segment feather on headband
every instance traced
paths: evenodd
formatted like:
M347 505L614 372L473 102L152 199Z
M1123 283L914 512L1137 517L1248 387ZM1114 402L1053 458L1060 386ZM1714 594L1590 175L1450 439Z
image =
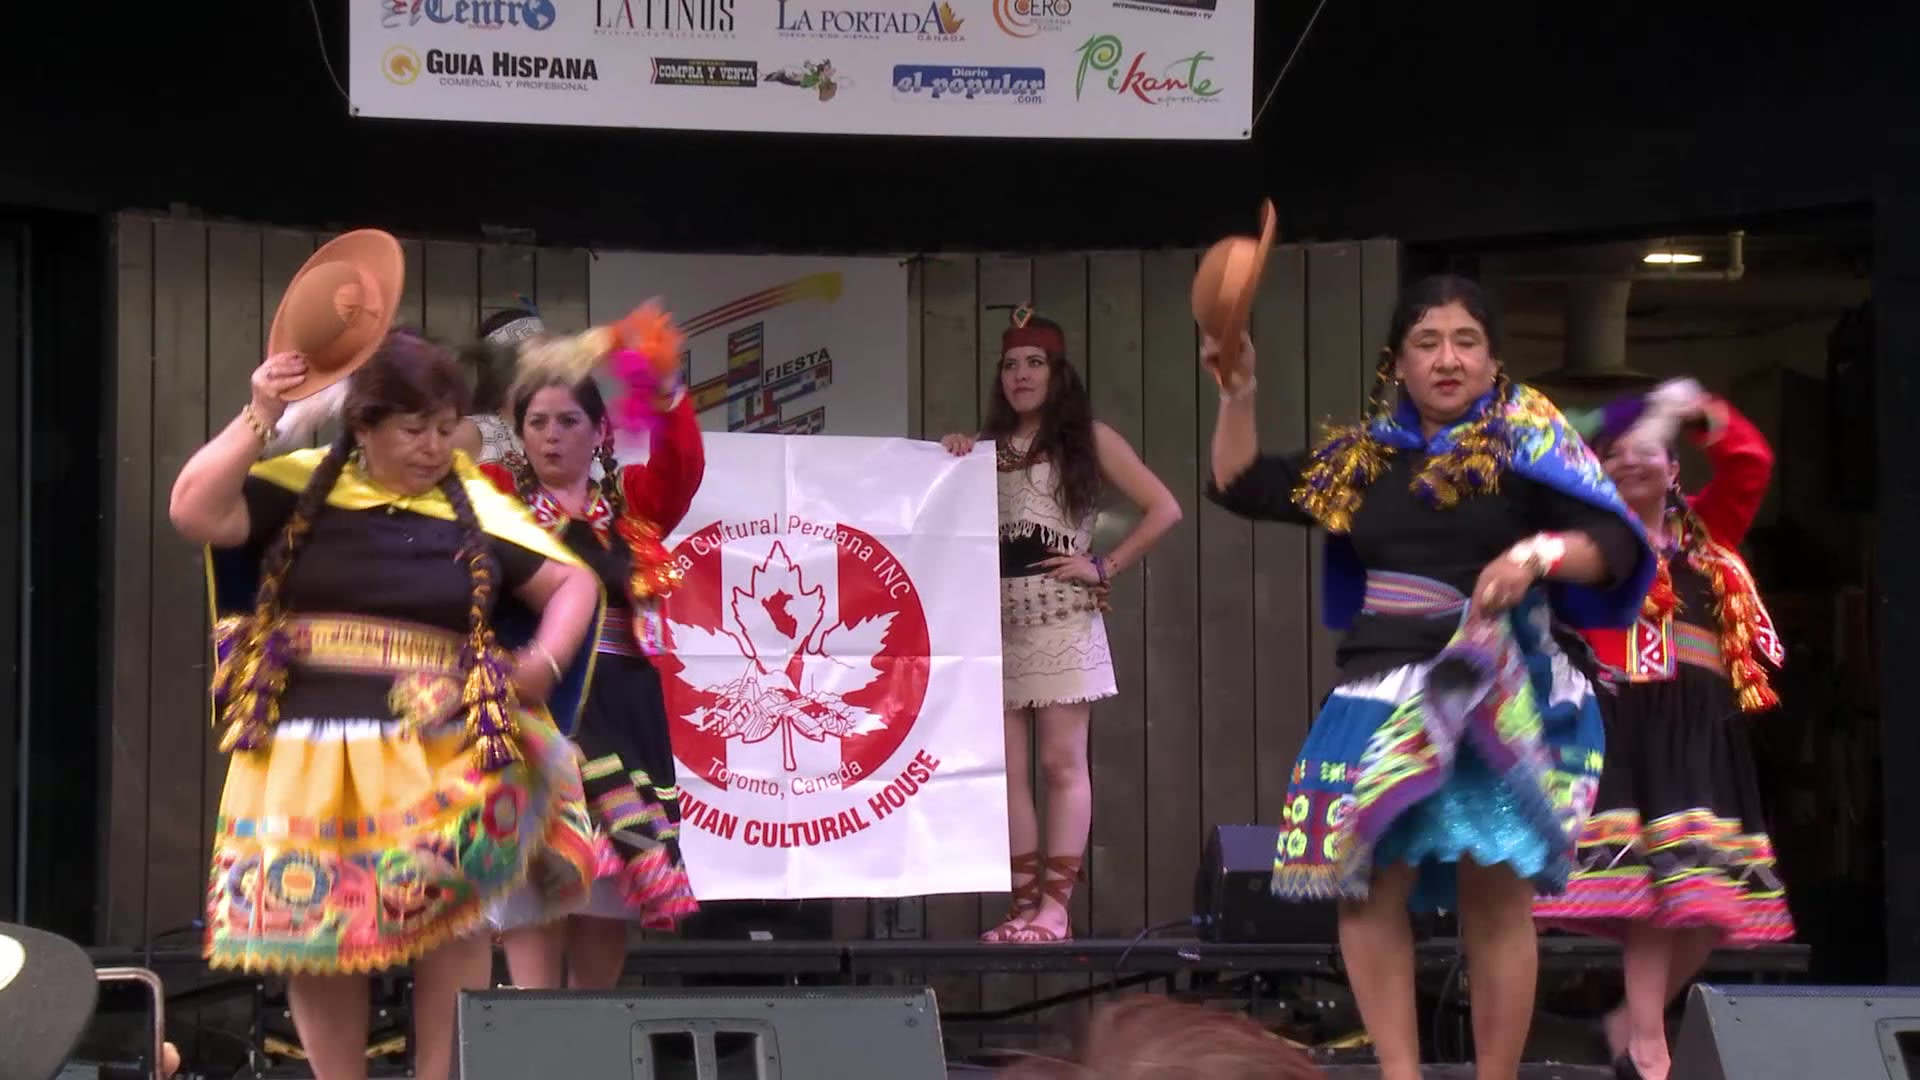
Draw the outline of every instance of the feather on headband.
M627 393L614 408L615 425L625 431L651 431L674 402L680 388L684 338L658 300L649 300L616 322L591 328L575 335L531 339L520 344L514 399L527 386L574 385L589 377L604 362Z

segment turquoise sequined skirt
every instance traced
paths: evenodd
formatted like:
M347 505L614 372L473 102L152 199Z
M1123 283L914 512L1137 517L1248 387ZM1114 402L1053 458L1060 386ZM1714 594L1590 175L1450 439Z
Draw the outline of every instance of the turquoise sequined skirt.
M1536 656L1531 681L1540 718L1545 767L1519 767L1500 772L1468 741L1462 741L1445 767L1414 752L1401 767L1383 757L1416 738L1423 718L1422 694L1431 664L1410 665L1339 688L1330 696L1313 725L1294 769L1282 822L1272 881L1273 893L1290 900L1364 899L1372 868L1405 863L1419 868L1409 907L1416 911L1451 910L1456 906L1457 864L1466 857L1483 866L1505 865L1549 895L1565 887L1578 825L1552 812L1556 794L1572 805L1589 804L1598 772L1603 722L1589 681L1561 657ZM1446 768L1437 788L1393 812L1362 854L1350 849L1363 842L1355 830L1355 788L1364 764L1373 770L1374 802L1391 804L1395 775Z

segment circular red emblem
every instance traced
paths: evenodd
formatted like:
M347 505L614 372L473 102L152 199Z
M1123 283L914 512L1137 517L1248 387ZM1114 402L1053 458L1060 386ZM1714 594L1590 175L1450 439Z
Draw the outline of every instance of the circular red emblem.
M665 609L671 655L658 657L676 759L717 786L775 797L797 797L846 789L881 772L911 732L924 700L929 676L929 634L918 592L907 572L881 542L858 528L771 518L714 523L691 534L673 550L683 576Z

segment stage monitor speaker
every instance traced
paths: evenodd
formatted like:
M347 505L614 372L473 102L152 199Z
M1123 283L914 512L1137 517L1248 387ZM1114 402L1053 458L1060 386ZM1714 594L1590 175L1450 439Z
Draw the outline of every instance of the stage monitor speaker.
M853 1077L886 1077L898 1080L944 1080L946 1072L938 1012L933 991L871 988L777 989L667 989L600 992L495 990L462 993L459 1008L459 1049L462 1080L524 1080L562 1076L575 1080L841 1080Z
M1196 882L1195 911L1207 917L1199 932L1204 939L1225 943L1269 943L1334 944L1337 937L1337 916L1334 902L1297 903L1282 901L1270 894L1270 884L1279 834L1278 827L1258 825L1220 825L1211 832Z
M1824 987L1699 985L1692 989L1673 1052L1671 1076L1688 1080L1806 1080L1824 1078L1855 1080L1920 1080L1920 987Z

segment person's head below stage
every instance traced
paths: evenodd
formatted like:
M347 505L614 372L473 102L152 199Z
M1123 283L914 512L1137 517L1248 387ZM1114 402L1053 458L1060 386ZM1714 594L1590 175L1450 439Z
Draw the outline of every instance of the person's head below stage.
M1378 364L1372 404L1376 413L1392 406L1388 390L1395 389L1409 401L1422 427L1429 435L1460 419L1491 390L1508 387L1499 358L1502 344L1498 312L1480 285L1468 278L1436 274L1404 288L1392 314L1388 338Z
M1319 1080L1324 1074L1306 1054L1243 1015L1176 1001L1159 995L1141 994L1096 1007L1069 1061L1031 1057L999 1073L1002 1080Z

